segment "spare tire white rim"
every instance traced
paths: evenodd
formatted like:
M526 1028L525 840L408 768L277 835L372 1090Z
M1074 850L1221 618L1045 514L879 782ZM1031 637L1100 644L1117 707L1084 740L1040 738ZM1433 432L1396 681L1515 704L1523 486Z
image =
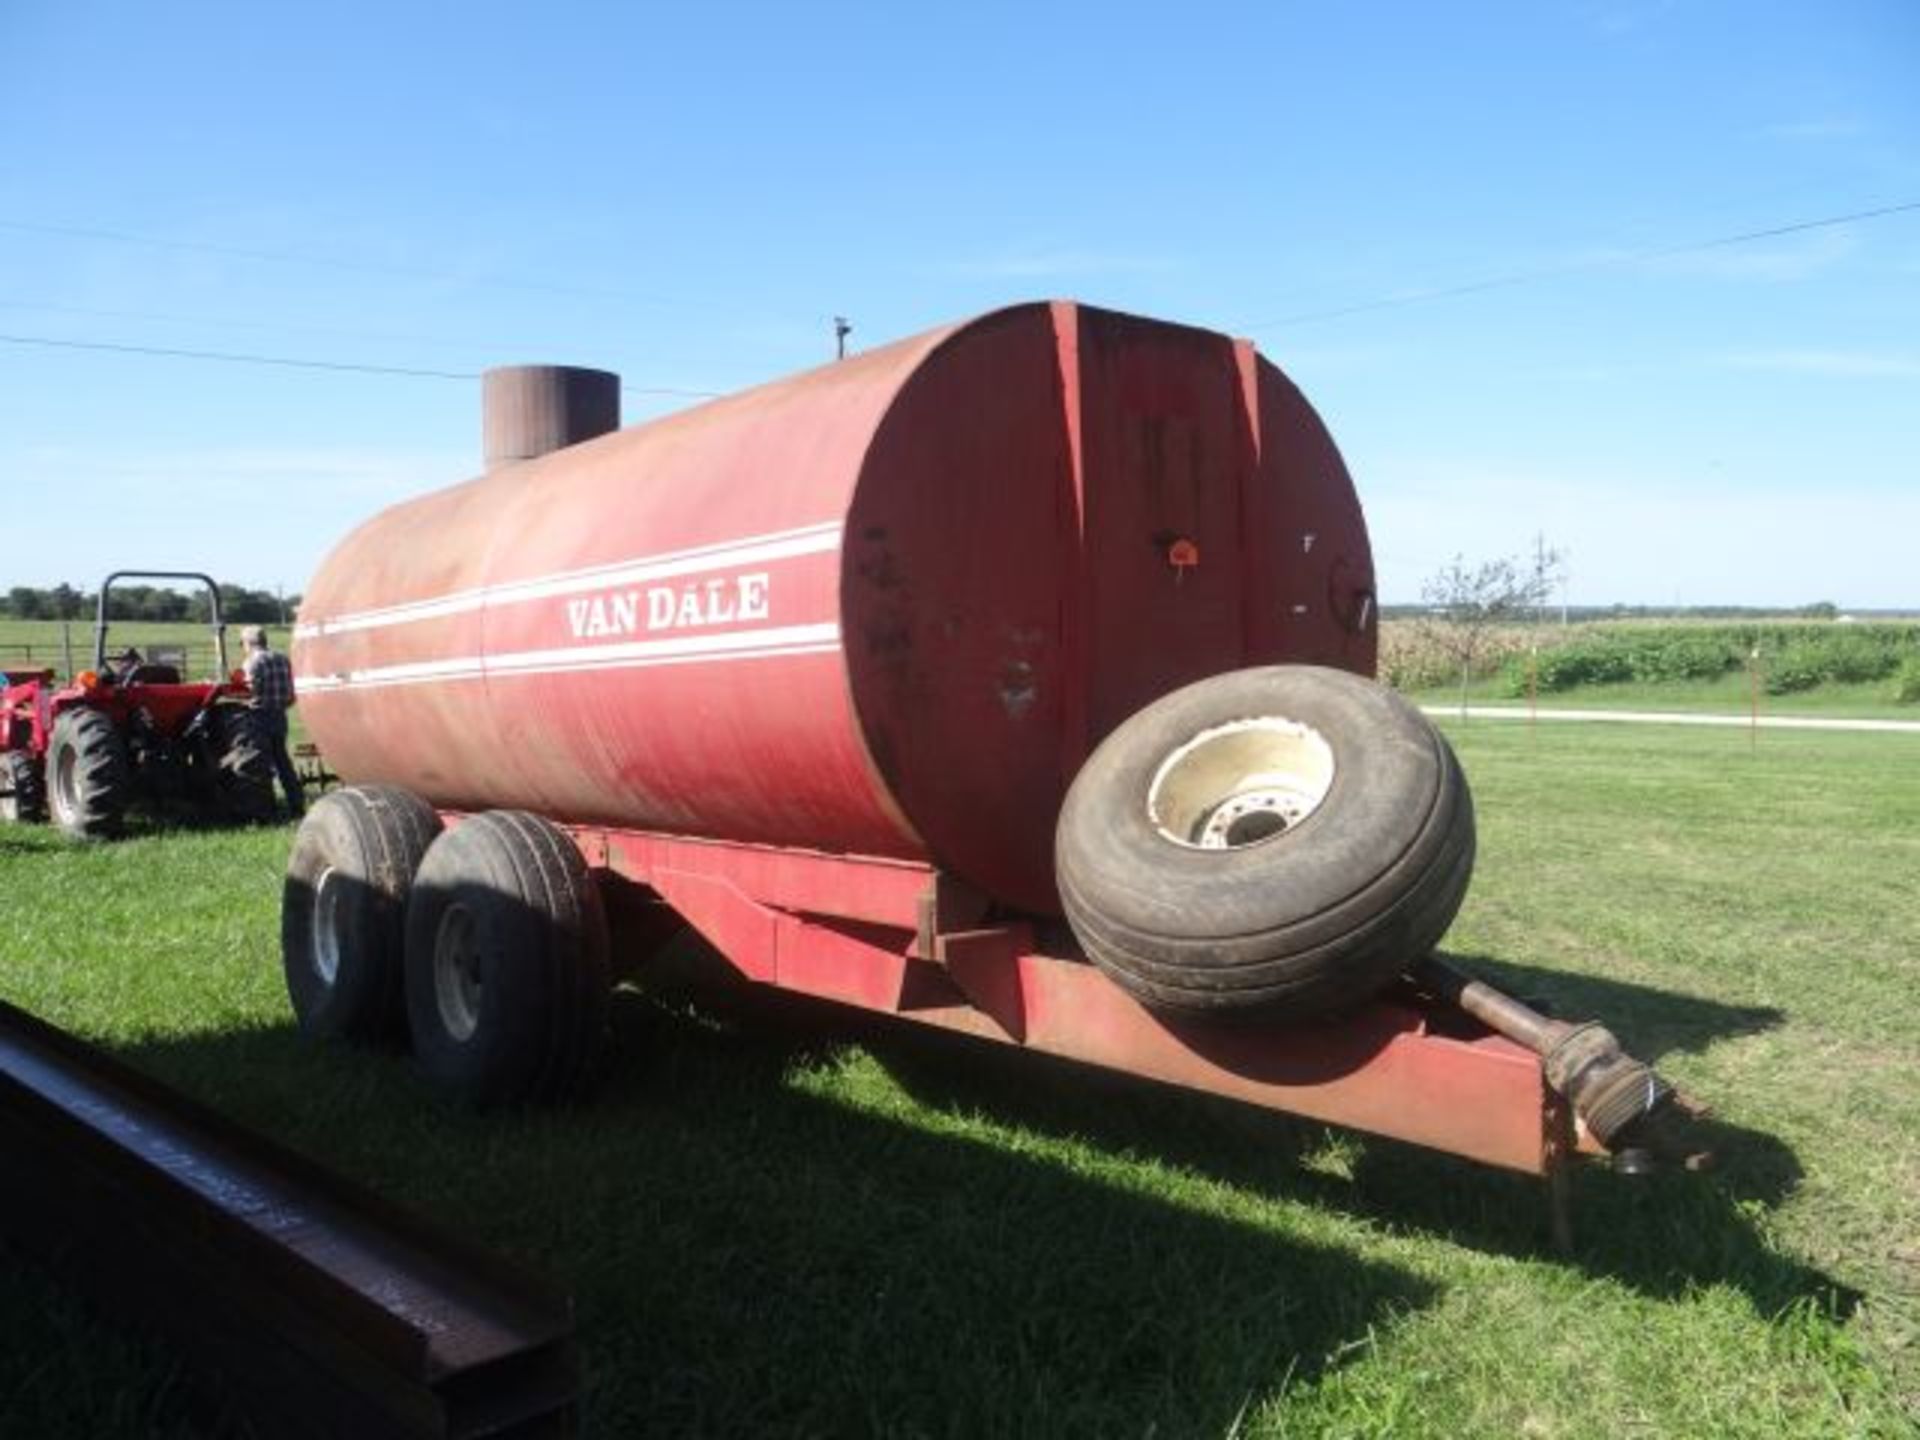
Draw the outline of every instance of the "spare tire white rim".
M1168 754L1157 768L1147 792L1148 816L1161 837L1186 848L1213 850L1236 849L1268 841L1297 826L1320 807L1331 787L1336 767L1331 746L1315 728L1280 716L1255 716L1204 729Z

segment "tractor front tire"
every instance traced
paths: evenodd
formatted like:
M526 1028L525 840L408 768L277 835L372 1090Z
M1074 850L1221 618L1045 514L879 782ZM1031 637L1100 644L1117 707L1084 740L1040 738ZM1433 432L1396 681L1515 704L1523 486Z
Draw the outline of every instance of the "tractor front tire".
M430 1079L478 1107L565 1100L581 1092L595 1076L606 1039L611 993L608 934L601 895L576 845L552 823L523 812L491 811L466 820L436 839L422 864L407 908L406 1004L415 1055Z
M0 823L26 823L42 821L46 818L46 799L44 779L39 763L24 751L12 750L0 756L0 790L7 792L0 795Z
M282 900L282 957L286 984L300 1029L313 1038L379 1044L404 1037L403 953L406 900L425 852L442 827L438 813L420 797L393 786L360 786L333 791L316 802L299 826L288 862Z
M81 707L63 712L56 721L47 757L46 782L52 820L69 837L80 840L98 840L118 834L131 799L132 779L125 743L109 717L101 711Z
M275 813L274 772L256 715L248 709L225 705L214 711L211 734L215 769L214 803L223 817L243 824L273 820Z

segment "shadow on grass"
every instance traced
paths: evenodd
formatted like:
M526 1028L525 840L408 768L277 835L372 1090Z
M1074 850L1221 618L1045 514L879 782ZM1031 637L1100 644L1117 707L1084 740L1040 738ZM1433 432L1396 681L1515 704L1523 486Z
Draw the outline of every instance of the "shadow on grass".
M597 1103L577 1110L476 1115L436 1100L398 1057L317 1048L283 1027L148 1042L121 1049L122 1058L438 1220L539 1268L575 1293L587 1380L586 1433L1221 1434L1284 1383L1309 1379L1403 1312L1430 1304L1436 1287L1397 1266L1281 1234L1166 1190L1163 1175L1106 1179L992 1137L974 1138L902 1106L881 1114L831 1062L796 1075L803 1040L791 1027L731 1028L620 992L616 1057Z
M0 856L9 859L30 857L59 853L61 843L49 832L40 827L29 827L13 824L0 824Z
M1476 954L1451 954L1448 958L1468 972L1556 1016L1569 1019L1599 1019L1617 1034L1636 1057L1653 1065L1670 1054L1699 1052L1715 1041L1764 1032L1785 1023L1786 1013L1774 1007L1733 1005L1697 996L1618 981L1599 976L1548 969Z
M1256 1192L1287 1196L1492 1253L1556 1260L1545 1184L1407 1144L1370 1137L1128 1077L956 1037L786 1002L793 1024L858 1036L916 1100L953 1114L977 1113L1053 1135L1072 1135L1111 1151L1157 1157ZM1581 1166L1572 1177L1575 1246L1566 1262L1656 1296L1676 1296L1702 1284L1727 1284L1745 1292L1758 1312L1770 1315L1805 1297L1848 1314L1860 1297L1828 1276L1768 1246L1752 1213L1778 1207L1798 1186L1803 1170L1792 1149L1772 1135L1708 1119L1698 1136L1716 1157L1712 1172L1625 1176L1600 1165ZM1544 996L1563 1017L1604 1019L1634 1054L1648 1061L1782 1023L1781 1011L1732 1005L1618 982L1460 956L1461 963L1522 995Z
M15 1247L0 1242L0 1419L0 1434L9 1440L68 1435L126 1435L151 1440L255 1440L243 1419L193 1393L179 1363L148 1338L103 1327L97 1311L57 1282L44 1266L44 1256L29 1257ZM74 1397L80 1397L86 1413L77 1415Z

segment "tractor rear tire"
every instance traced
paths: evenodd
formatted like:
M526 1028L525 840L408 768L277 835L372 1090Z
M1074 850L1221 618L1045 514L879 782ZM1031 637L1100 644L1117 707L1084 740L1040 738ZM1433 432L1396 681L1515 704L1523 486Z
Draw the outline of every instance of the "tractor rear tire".
M1277 665L1219 676L1175 691L1124 722L1100 745L1071 785L1057 828L1056 871L1066 915L1091 960L1148 1008L1173 1013L1299 1021L1350 1006L1380 991L1438 943L1464 899L1475 851L1473 808L1464 776L1446 740L1416 708L1385 687L1345 671Z
M247 824L272 820L275 816L274 773L265 742L260 733L258 719L251 710L235 706L223 706L213 711L211 736L215 768L214 801L222 817Z
M52 819L70 838L95 841L118 834L132 796L132 774L123 738L105 713L87 707L66 710L55 722L46 764L46 782Z
M442 827L438 813L420 797L397 787L363 786L335 790L316 802L299 826L288 862L282 901L282 955L286 984L300 1029L313 1038L377 1044L397 1042L405 1036L403 972L406 902L421 860Z
M523 812L493 811L466 820L434 841L420 869L407 910L406 967L407 1010L416 1057L431 1080L478 1107L565 1100L583 1091L596 1074L607 1036L611 991L609 943L602 898L579 850L565 833L548 821Z
M0 755L0 787L9 793L0 796L0 823L27 823L43 821L46 817L46 799L44 777L39 764L26 751L14 750Z

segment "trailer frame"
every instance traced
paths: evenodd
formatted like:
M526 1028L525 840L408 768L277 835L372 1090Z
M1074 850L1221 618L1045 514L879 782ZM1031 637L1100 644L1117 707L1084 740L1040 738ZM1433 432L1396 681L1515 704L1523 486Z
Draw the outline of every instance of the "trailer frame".
M1576 1158L1607 1153L1549 1081L1543 1056L1491 1030L1459 1009L1409 984L1329 1021L1297 1026L1169 1017L1148 1010L1087 961L1062 923L1001 913L963 883L925 863L746 844L592 825L563 825L602 885L639 887L638 899L671 907L744 981L1411 1143L1554 1182ZM1556 1233L1565 1236L1564 1206L1556 1204Z

